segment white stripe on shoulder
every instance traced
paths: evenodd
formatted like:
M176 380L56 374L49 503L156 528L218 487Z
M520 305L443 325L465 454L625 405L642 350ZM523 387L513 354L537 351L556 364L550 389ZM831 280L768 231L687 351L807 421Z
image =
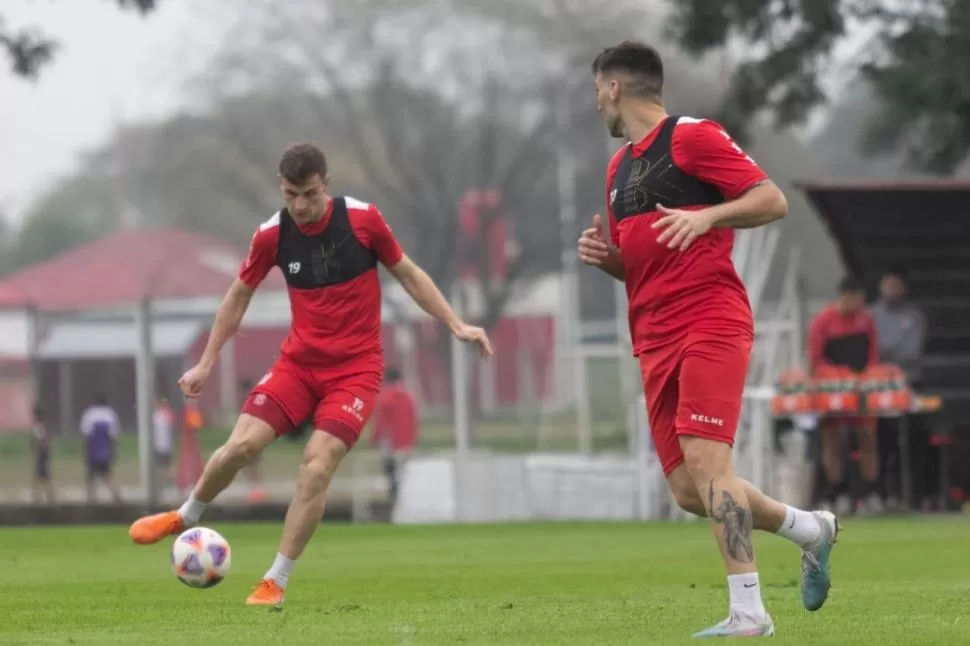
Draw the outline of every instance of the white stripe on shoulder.
M371 207L371 204L364 202L352 197L348 196L344 196L345 203L348 209L367 210Z
M677 124L694 124L701 123L708 120L702 119L686 116L681 116L678 120Z
M262 231L270 228L279 226L280 220L280 212L278 211L272 216L261 224L260 223L259 230Z

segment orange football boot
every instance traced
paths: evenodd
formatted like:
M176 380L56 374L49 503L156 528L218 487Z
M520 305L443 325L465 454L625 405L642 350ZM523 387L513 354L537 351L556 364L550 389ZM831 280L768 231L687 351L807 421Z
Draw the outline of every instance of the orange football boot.
M141 518L133 523L128 531L133 542L139 544L154 544L168 536L178 534L184 531L187 527L178 511L169 511Z
M285 597L285 592L276 582L271 579L262 579L246 601L246 605L274 606L277 608L282 608Z

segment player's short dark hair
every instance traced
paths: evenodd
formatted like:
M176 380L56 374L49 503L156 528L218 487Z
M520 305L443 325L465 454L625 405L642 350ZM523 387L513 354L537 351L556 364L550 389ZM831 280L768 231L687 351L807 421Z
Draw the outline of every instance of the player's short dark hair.
M866 290L864 282L857 276L845 276L840 282L838 288L839 294L852 294L865 293Z
M43 409L39 403L32 406L32 413L34 420L39 421L43 419L44 413Z
M626 88L636 96L656 98L662 97L664 78L664 70L662 58L656 48L641 42L628 40L603 50L593 61L592 70L594 74L623 73L630 77L630 82Z
M327 175L327 164L325 156L321 149L312 143L299 143L290 146L283 154L280 160L278 170L281 177L294 184L301 185L307 182L317 173L324 179Z
M101 392L97 392L93 394L92 400L95 405L100 406L107 406L107 397L105 393Z
M385 372L384 378L385 382L391 384L396 383L400 381L402 377L400 371L395 368L388 368Z

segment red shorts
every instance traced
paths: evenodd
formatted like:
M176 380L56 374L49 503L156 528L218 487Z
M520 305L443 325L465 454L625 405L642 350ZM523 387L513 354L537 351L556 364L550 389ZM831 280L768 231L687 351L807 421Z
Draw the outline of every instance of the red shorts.
M283 435L312 417L315 429L324 431L338 438L350 448L355 444L371 414L376 397L380 390L382 379L380 371L373 370L373 362L357 370L351 365L329 368L304 367L282 355L253 389L243 405L242 412L263 420L273 428L278 435Z
M647 350L639 355L649 423L655 448L665 475L669 474L684 461L679 436L695 436L733 445L739 418L752 344L747 337L689 334L683 338L669 345Z

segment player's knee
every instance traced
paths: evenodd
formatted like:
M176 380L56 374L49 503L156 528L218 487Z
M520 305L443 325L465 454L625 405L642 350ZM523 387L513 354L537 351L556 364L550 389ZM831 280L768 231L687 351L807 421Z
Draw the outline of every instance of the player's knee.
M242 468L253 462L257 458L264 446L257 434L245 432L241 432L233 434L223 447L224 455L224 459L229 463L237 468Z
M275 431L263 421L251 416L243 415L240 419L229 439L222 447L222 458L229 464L238 469L245 467L256 459L265 447L275 436Z
M687 512L702 516L706 513L703 501L700 496L698 488L685 466L677 466L667 477L668 488L677 505Z
M705 515L705 508L695 484L691 481L690 486L683 486L675 488L671 488L671 492L677 505L685 511L701 516Z
M298 481L298 488L303 497L313 497L326 491L335 469L335 465L328 457L321 455L305 456L301 465Z
M323 433L316 433L311 439L304 454L300 469L299 486L304 495L312 496L326 490L333 475L341 459L346 452L346 447L338 439Z
M222 451L224 461L228 464L236 468L242 468L253 461L259 452L256 442L247 437L242 437L238 438L230 438L223 447Z

